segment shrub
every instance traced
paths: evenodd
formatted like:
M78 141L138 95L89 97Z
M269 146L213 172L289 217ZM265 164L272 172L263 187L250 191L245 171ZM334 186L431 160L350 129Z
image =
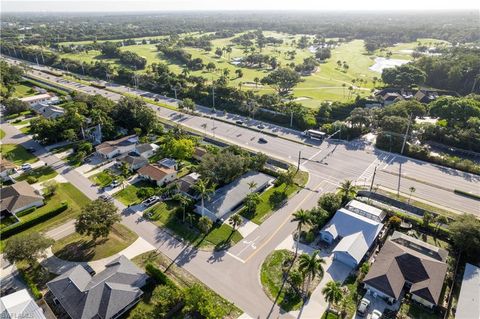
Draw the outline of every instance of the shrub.
M27 285L32 293L34 298L37 300L42 298L43 296L34 281L29 274L22 270L20 270L19 273L20 273L23 280Z
M400 225L401 223L401 219L397 216L394 216L390 217L388 221L389 221L389 223L392 227L393 229L397 229Z
M269 200L270 203L272 207L276 209L282 206L282 205L287 198L287 194L276 190L270 195Z
M39 180L36 177L32 176L28 176L26 180L28 182L26 183L33 184L35 183Z
M154 265L152 263L148 263L145 268L148 275L152 277L158 284L167 285L171 286L172 287L176 287L176 285L169 279L167 275L166 275L159 269Z
M33 207L26 209L20 212L19 212L16 214L15 215L19 218L23 216L27 215L35 211L36 209L36 207Z
M19 223L14 224L1 230L0 231L0 236L5 239L22 231L34 226L55 216L66 210L69 204L65 203L57 208L39 215L35 216L30 216L25 220Z

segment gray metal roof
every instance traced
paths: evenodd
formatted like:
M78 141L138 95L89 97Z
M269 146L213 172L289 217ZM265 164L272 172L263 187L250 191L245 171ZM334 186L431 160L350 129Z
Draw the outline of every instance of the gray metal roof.
M463 277L462 284L459 297L455 315L455 319L480 319L480 268L471 264L467 263L465 269Z
M271 176L263 173L255 172L248 172L233 182L217 190L210 200L206 200L204 205L205 209L204 214L213 220L219 219L228 220L228 214L242 203L246 196L251 192L257 192L265 188L274 178ZM255 189L250 189L248 184L251 182L257 183ZM201 206L197 204L197 212L201 213Z
M147 277L144 272L136 266L124 256L120 256L108 264L104 270L93 277L80 265L73 268L46 284L50 290L59 301L67 313L74 319L90 319L98 315L105 319L110 318L116 314L143 294L140 289L144 284Z

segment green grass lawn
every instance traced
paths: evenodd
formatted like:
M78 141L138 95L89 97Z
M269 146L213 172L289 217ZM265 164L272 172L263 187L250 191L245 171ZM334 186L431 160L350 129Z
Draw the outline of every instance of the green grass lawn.
M37 162L38 158L28 152L23 146L15 144L2 144L1 147L1 154L7 159L11 161L17 165L20 165L26 163L32 163Z
M29 135L31 132L31 128L30 126L26 126L19 129L23 134Z
M106 170L101 172L90 177L88 178L99 187L105 187L111 184L115 179L119 179L119 176L113 175L113 174L110 170Z
M4 131L0 129L0 140L4 138L6 134Z
M145 216L149 215L149 219L153 221L158 226L167 228L177 236L195 245L205 248L224 248L239 241L243 238L239 232L234 230L227 224L223 224L221 225L215 224L211 231L207 235L201 234L196 226L200 215L193 213L192 220L186 219L183 223L183 212L179 207L177 201L167 201L165 202L158 203L146 211Z
M153 184L147 181L139 181L139 182L127 186L122 190L114 194L114 197L124 204L125 205L131 205L139 203L143 200L137 196L137 192L140 188L145 187L153 187Z
M244 217L250 219L253 223L259 224L263 223L279 206L280 203L274 199L276 196L281 197L283 196L285 200L299 190L301 186L305 185L308 177L308 173L304 172L299 172L295 178L296 184L287 187L284 183L278 186L274 186L268 189L260 195L261 202L258 204L254 213L247 212L246 210L243 210L239 213Z
M19 181L27 180L30 176L34 177L36 180L36 182L42 182L53 178L59 174L49 166L42 166L29 171L31 172L21 174L16 180Z
M267 257L261 267L260 279L264 289L271 300L276 300L276 304L280 306L283 310L288 311L299 309L302 303L302 297L297 295L293 296L287 293L288 282L284 286L283 273L283 266L285 261L289 258L293 258L294 254L293 252L286 250L276 250Z
M111 256L121 251L131 245L138 237L137 235L126 227L120 224L115 224L112 228L108 238L100 238L95 241L89 236L83 236L77 233L76 232L55 242L55 243L52 247L52 252L58 257L65 260L74 261L91 261Z
M435 313L431 312L427 309L416 304L417 303L411 302L412 303L403 302L398 313L404 315L405 317L419 319L438 319L439 317Z
M20 217L21 222L27 218L34 218L35 216L43 214L61 206L63 201L68 202L68 208L63 212L52 218L25 230L21 233L36 232L45 232L50 229L59 226L76 217L80 212L82 207L89 203L90 200L81 192L70 183L59 183L58 188L55 194L45 200L45 205L36 209L36 210L24 216ZM0 252L3 248L5 242L3 239L0 243Z
M30 86L28 86L24 84L16 84L14 87L15 89L12 96L14 98L21 98L35 95L38 93Z
M15 216L11 215L6 217L5 217L0 220L0 229L2 229L14 224L18 222L17 218Z

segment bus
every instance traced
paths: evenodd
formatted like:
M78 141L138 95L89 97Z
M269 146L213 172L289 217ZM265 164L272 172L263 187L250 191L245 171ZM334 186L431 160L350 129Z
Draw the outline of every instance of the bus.
M327 136L325 132L323 132L316 130L310 129L305 131L304 130L304 135L308 137L313 139L317 139L322 140Z
M104 81L91 81L90 84L91 86L101 89L105 89L106 87L106 82Z
M59 71L49 69L45 68L40 68L42 69L38 69L38 70L51 75L58 77L61 77L65 74Z

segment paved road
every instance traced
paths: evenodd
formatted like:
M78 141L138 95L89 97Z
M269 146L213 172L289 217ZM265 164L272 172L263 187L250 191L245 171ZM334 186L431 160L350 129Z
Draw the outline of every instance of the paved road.
M280 138L266 137L270 142L262 145L257 142L262 133L257 133L245 128L192 115L187 115L167 109L158 110L158 106L150 105L162 117L205 133L256 151L260 151L295 164L301 151L301 167L310 172L310 178L306 186L283 207L246 238L226 252L204 252L183 244L170 236L167 232L144 220L141 216L134 213L124 213L123 223L213 289L236 304L252 317L265 318L289 317L268 299L261 287L258 275L261 264L267 255L294 230L296 224L290 223L290 214L300 208L309 208L315 206L318 196L323 192L334 190L341 181L349 179L368 185L372 179L374 168L378 166L375 184L395 189L399 177L381 171L399 172L397 166L402 165L402 174L427 180L429 189L423 189L428 185L420 183L416 195L435 202L441 197L447 207L457 208L480 215L479 202L459 196L448 190L453 186L479 193L480 182L477 176L439 167L434 165L379 151L362 142L347 143L339 142L324 142L320 145L307 146ZM91 198L95 198L99 195L98 191L89 180L57 159L46 156L45 162L54 164L69 181ZM115 100L122 97L118 94L82 85L36 71L36 75L91 94L99 93ZM18 131L12 133L8 127L7 135L14 134L19 141L35 144ZM401 185L401 191L408 194L411 180L403 179ZM118 207L123 210L124 206L117 202ZM201 126L207 124L206 130ZM441 188L430 186L437 185Z

